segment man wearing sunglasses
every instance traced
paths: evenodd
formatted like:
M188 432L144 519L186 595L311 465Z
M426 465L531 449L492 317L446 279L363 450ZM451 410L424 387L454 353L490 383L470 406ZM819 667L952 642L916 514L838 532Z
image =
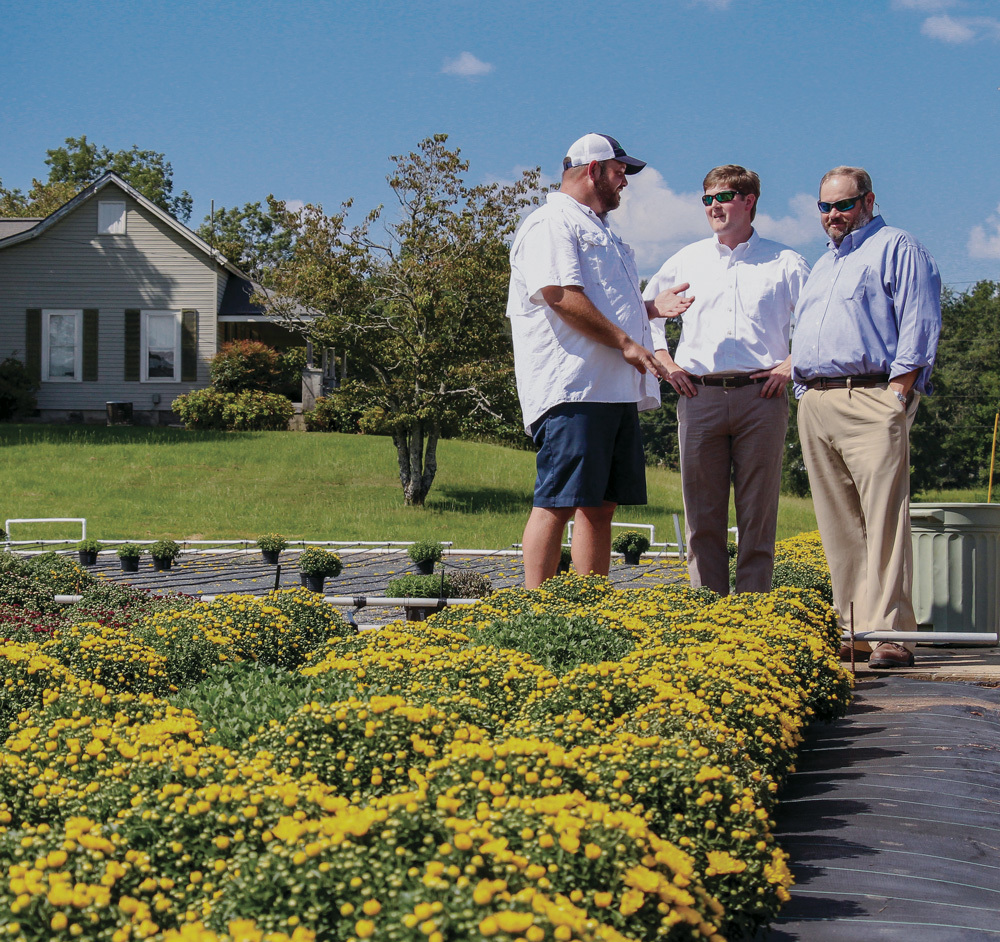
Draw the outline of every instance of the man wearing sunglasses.
M557 572L564 529L570 519L575 519L572 555L577 572L609 574L612 516L618 503L646 504L645 465L637 412L659 406L659 377L666 375L653 354L650 319L682 312L691 303L670 292L648 303L642 299L632 250L608 225L607 214L618 207L629 175L639 172L646 163L630 157L613 137L591 133L573 143L564 159L561 187L521 223L511 249L511 277L507 314L511 321L517 384L525 428L537 445L537 476L532 510L524 532L523 549L526 588L534 588Z
M654 349L679 397L677 408L682 482L688 549L688 568L692 586L709 588L723 596L729 593L728 519L731 482L734 495L739 538L735 585L737 592L771 591L776 524L784 443L789 411L786 388L790 377L789 339L791 316L810 269L802 257L785 246L759 237L753 226L760 190L758 174L733 164L715 168L704 178L702 202L713 236L688 246L670 258L646 286L645 298L652 298L665 289L689 282L694 301L683 317L682 334L672 357L660 321L653 321Z
M941 326L941 282L936 263L923 246L908 233L888 226L876 212L871 177L862 168L839 166L821 178L818 206L821 222L830 238L830 250L818 261L797 305L792 357L800 437L825 553L830 566L835 607L842 629L850 625L852 604L855 630L917 630L912 601L912 553L909 512L909 433L921 394L927 393ZM877 669L912 666L914 644L882 642L870 653L869 664ZM860 642L854 654L867 657L871 646ZM843 659L852 656L849 644L841 649Z

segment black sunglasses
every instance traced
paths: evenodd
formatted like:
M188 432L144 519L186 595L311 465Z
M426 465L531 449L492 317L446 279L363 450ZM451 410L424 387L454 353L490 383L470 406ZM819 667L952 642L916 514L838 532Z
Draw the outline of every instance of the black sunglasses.
M867 194L860 194L852 198L843 199L835 202L817 201L817 205L821 213L826 214L835 209L839 212L846 212L854 208L857 202L862 199Z
M701 199L704 205L708 207L712 205L713 199L721 203L727 203L731 201L737 196L744 195L734 190L726 190L715 194L707 195L703 195Z

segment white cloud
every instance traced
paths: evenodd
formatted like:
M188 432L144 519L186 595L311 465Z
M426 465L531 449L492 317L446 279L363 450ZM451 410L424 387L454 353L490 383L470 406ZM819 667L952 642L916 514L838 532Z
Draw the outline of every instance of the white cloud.
M970 232L967 247L968 254L973 258L1000 259L1000 206L998 206L996 214L987 218L985 226L975 226Z
M612 216L613 224L635 251L638 269L643 277L653 274L665 260L687 244L712 236L700 199L702 192L677 193L670 188L658 171L648 166L642 173L631 177L620 207ZM789 201L789 212L777 218L763 212L758 213L754 225L761 236L782 242L800 250L808 245L827 239L820 224L814 196L798 194Z
M494 65L482 61L469 52L465 51L461 55L454 59L445 60L444 64L441 70L443 74L449 74L469 78L476 78L494 71Z
M954 17L947 15L929 16L923 23L921 31L925 36L953 44L959 44L984 38L1000 41L1000 20L989 17Z

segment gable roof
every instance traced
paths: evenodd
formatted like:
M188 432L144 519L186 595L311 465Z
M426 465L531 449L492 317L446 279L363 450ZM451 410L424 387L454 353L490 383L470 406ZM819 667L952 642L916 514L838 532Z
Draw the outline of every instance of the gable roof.
M147 211L201 252L211 258L226 270L242 279L249 280L248 276L229 261L225 256L202 239L194 232L147 198L112 171L108 171L97 180L83 189L75 196L41 221L24 219L16 220L2 220L3 223L31 223L30 227L25 227L10 234L0 227L0 250L38 237L110 185L117 186L138 203Z
M0 241L12 235L18 234L28 229L32 228L45 217L18 217L16 218L0 218Z

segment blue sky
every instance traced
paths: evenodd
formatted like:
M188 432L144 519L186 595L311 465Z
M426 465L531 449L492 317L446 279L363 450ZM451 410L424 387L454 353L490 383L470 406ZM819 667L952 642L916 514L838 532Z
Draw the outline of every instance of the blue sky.
M216 205L229 207L268 196L322 204L329 212L351 197L357 219L392 196L385 183L390 155L410 152L424 136L444 131L470 162L471 179L511 179L523 168L538 165L555 181L566 147L591 129L613 135L650 166L634 178L614 222L636 249L642 274L649 275L677 248L709 233L698 199L702 177L712 166L733 161L759 171L763 186L757 229L800 250L812 263L825 248L815 203L818 178L834 164L857 164L868 168L885 219L914 233L936 256L945 282L960 290L981 279L1000 280L1000 2L993 0L620 0L616 3L475 0L312 2L0 0L0 178L7 187L29 188L33 176L45 178L44 152L81 133L102 146L161 150L173 164L176 191L187 189L195 198L194 226Z

